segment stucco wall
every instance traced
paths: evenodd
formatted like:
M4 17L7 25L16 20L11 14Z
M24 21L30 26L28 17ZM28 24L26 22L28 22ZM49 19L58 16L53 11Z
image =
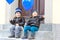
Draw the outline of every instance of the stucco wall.
M10 6L7 2L6 5L6 18L5 16L6 21L5 22L6 24L9 23L9 20L12 19L15 13L15 10L18 6L18 0L14 0L14 1Z
M5 2L6 4L5 0L0 0L0 24L5 24L5 7L6 5Z
M53 15L52 10L52 0L45 0L45 23L47 23L45 24L52 23L52 19Z

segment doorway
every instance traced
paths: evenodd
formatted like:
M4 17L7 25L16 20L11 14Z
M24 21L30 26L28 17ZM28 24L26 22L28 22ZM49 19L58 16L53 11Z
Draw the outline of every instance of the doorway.
M42 0L34 0L34 5L29 11L25 11L23 7L22 6L22 0L18 0L18 7L22 9L22 15L24 16L28 16L29 17L30 16L32 11L35 10L37 10L39 14L40 15L44 15L44 2L46 1Z

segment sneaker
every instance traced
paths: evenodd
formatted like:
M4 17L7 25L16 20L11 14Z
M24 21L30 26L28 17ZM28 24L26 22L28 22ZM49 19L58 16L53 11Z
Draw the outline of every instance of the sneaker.
M22 37L22 39L28 39L28 37Z
M29 37L31 38L27 38L30 39L35 39L35 37Z
M20 38L20 36L16 37L14 38Z
M9 36L9 38L15 38L15 36Z

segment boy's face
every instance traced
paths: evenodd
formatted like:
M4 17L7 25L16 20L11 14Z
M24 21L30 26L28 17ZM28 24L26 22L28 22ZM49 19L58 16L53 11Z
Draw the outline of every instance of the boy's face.
M37 12L33 12L32 16L35 17L33 16L38 16L38 13Z
M20 11L19 13L18 11L15 15L16 17L20 17L21 15Z

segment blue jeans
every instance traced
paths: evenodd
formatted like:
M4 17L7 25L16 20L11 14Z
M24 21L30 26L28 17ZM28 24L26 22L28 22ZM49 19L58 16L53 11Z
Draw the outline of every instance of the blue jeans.
M14 26L14 25L10 28L11 36L20 37L21 35L22 30L22 26Z
M25 26L24 29L24 36L27 37L28 37L28 31L31 31L31 36L34 37L36 32L36 30L37 32L39 28L35 26Z

